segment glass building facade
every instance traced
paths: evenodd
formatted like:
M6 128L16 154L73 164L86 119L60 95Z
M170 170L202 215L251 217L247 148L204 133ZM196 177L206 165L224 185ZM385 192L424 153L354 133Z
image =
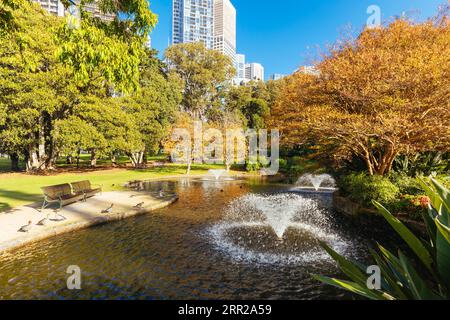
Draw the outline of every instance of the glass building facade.
M213 0L173 0L172 25L172 44L196 42L203 42L208 49L214 49L214 17Z

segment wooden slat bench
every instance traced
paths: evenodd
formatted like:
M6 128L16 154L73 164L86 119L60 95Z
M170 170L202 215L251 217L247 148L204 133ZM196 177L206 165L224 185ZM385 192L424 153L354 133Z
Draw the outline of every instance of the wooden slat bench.
M81 181L69 183L72 185L73 193L78 194L82 194L83 196L83 200L87 200L86 199L94 196L97 194L102 192L102 189L100 185L95 185L95 187L94 188L90 181L86 180L85 181Z
M44 194L44 201L42 206L41 211L45 209L49 205L53 203L58 203L60 210L63 206L85 199L84 194L77 194L73 192L71 185L67 183L65 184L50 186L43 187L41 188Z

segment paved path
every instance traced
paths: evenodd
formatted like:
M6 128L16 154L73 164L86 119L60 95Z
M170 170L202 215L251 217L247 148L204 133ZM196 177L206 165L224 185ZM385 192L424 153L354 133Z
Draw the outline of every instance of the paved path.
M147 213L160 208L170 205L179 198L175 195L168 195L162 198L150 194L145 192L127 191L119 191L115 192L106 192L89 199L85 202L78 202L65 207L58 213L67 219L63 221L54 221L57 216L53 209L49 208L44 210L42 213L37 210L40 204L35 204L18 207L6 213L0 213L0 252L9 250L37 241L60 234L107 222L121 220L133 216ZM28 224L28 221L32 221L32 226L29 232L18 232L21 226ZM36 225L39 221L48 216L50 222L45 226L40 226ZM112 213L105 214L101 212L112 204L114 204ZM134 208L138 203L144 203L141 209Z

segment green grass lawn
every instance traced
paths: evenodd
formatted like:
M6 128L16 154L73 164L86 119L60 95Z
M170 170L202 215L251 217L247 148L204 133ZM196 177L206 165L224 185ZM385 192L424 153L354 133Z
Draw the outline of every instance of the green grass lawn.
M8 210L18 206L43 200L40 187L82 180L89 180L94 184L101 184L104 191L110 191L123 189L122 185L128 181L148 179L176 175L184 175L186 172L186 166L181 166L170 164L163 167L158 167L139 170L128 168L102 170L78 173L71 172L45 176L41 175L31 175L23 173L6 173L0 174L0 212ZM222 166L206 165L196 165L192 167L191 174L201 174L212 168L222 168Z
M11 172L11 163L8 157L0 157L0 172ZM73 164L67 164L66 160L63 156L56 161L58 168L76 168L76 159L73 159ZM86 168L90 167L90 154L81 154L79 164L80 168ZM146 160L151 161L163 162L167 160L168 155L160 155L156 156L149 156ZM125 156L118 156L116 160L117 165L126 165L130 163L129 157ZM97 164L99 166L111 166L112 164L110 159L98 159ZM21 170L25 170L25 164L23 160L24 159L20 159L19 166Z

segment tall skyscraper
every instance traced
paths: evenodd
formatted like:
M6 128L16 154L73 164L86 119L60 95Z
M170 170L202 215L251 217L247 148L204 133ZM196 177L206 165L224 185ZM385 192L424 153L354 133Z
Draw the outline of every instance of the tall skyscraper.
M106 14L100 11L97 4L98 0L96 0L92 3L85 4L84 10L91 13L93 17L99 18L102 20L106 21L110 21L114 20L115 16L115 14ZM80 1L78 0L73 1L76 3Z
M38 3L46 10L51 14L63 17L67 13L63 5L60 0L32 0ZM115 16L114 14L106 14L101 12L98 7L98 6L95 0L93 3L89 3L84 5L84 10L91 13L93 17L99 18L105 21L110 21L114 20ZM79 3L79 0L74 0L73 3Z
M247 79L250 80L260 81L264 81L264 68L261 64L257 63L250 63L245 65L245 74Z
M172 44L199 42L203 42L208 49L214 49L230 57L236 69L237 73L233 81L236 86L251 80L264 81L264 69L262 65L258 63L252 63L246 64L246 59L244 54L236 54L236 19L237 15L236 10L230 0L173 0L172 17Z
M232 59L233 64L237 63L236 62L236 10L230 1L231 0L213 0L214 4L214 49L219 51L228 56Z
M42 7L42 8L46 10L50 13L54 15L61 16L61 17L65 15L65 10L63 5L60 0L32 0L35 2L39 3Z
M213 12L214 8L213 4L213 0L173 0L172 25L172 44L196 42L203 42L208 49L214 49L214 17Z
M284 78L285 77L287 76L283 74L276 74L278 73L271 75L269 78L269 80L279 80Z
M237 54L236 57L236 62L235 67L237 72L236 77L238 79L243 79L245 78L245 74L246 58L244 54Z

